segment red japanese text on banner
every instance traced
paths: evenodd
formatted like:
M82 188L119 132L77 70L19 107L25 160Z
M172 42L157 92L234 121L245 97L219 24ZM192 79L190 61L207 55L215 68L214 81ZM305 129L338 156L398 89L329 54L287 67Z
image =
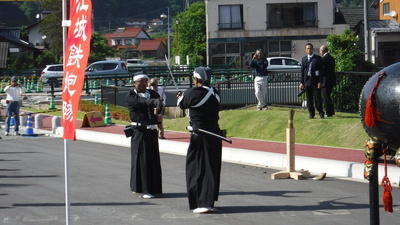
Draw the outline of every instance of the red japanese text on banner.
M91 15L92 7L91 0L70 0L70 17L71 25L68 30L68 34L66 46L66 52L64 62L63 90L62 97L63 121L64 133L63 138L66 139L76 140L76 118L78 110L80 96L82 91L85 75L85 70L90 52L90 41L92 33L92 26Z

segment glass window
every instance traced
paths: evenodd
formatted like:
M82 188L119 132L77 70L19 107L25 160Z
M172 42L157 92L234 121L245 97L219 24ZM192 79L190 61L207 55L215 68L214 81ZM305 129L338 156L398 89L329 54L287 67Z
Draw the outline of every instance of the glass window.
M221 65L225 64L225 57L212 57L212 64L215 65Z
M268 47L269 52L279 52L279 41L270 41L268 45L269 49Z
M239 43L226 43L226 53L239 53Z
M263 49L263 42L245 42L244 45L244 52L254 52L258 49Z
M295 65L299 65L299 63L297 61L289 59L283 59L285 60L285 64L288 65L294 66Z
M291 41L281 41L280 43L280 47L281 47L280 51L291 51Z
M242 5L220 5L219 8L219 29L242 29L243 27L243 20Z
M282 4L267 4L267 27L270 28L297 27L313 27L317 26L317 3L286 3Z
M112 70L116 68L118 64L116 63L105 63L103 67L103 70Z
M271 59L270 61L270 65L282 65L282 59Z
M125 39L125 45L131 45L132 44L132 40L130 39Z
M285 56L291 57L292 52L291 41L269 41L268 44L268 57Z
M209 46L211 46L211 50L212 54L225 54L225 43L214 43Z
M383 12L384 16L385 14L389 14L390 12L390 3L384 3L383 6Z

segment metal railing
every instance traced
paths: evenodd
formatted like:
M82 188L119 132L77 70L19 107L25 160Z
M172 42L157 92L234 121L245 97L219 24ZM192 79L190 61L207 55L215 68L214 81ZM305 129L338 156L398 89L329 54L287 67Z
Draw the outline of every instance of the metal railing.
M253 75L252 70L248 69L233 69L220 67L216 67L213 71L211 83L217 89L221 96L221 107L224 109L232 109L255 104L257 103L254 92ZM306 96L296 97L299 92L300 75L300 71L269 71L266 100L269 105L278 105L294 107L300 107ZM358 107L360 94L365 84L374 73L348 72L337 72L337 84L334 88L332 95L336 111L358 112ZM156 77L159 81L159 85L167 88L171 97L167 106L177 105L174 98L177 89L184 91L192 86L193 82L192 70L196 67L173 67L174 70L170 72L167 67L152 67L145 70L149 77ZM126 86L133 86L132 79L132 73L113 75L112 73L101 78L94 78L86 77L83 89L85 94L100 93L105 87ZM31 92L46 92L53 96L57 92L61 92L62 84L62 78L49 78L47 83L42 84L39 78L35 77L30 78L21 76L19 82ZM11 76L6 77L0 77L1 82L0 91L5 87ZM121 102L115 97L109 96L113 94L108 90L108 98L116 102ZM123 88L125 93L127 88ZM171 76L172 73L174 80Z

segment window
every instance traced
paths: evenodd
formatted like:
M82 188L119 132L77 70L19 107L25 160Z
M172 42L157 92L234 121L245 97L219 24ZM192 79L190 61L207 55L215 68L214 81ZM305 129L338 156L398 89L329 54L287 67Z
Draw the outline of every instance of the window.
M125 39L125 45L131 45L132 44L132 40L130 39Z
M282 59L271 59L270 61L270 65L282 65Z
M295 27L317 27L317 3L289 3L287 4L267 4L267 20L268 18L267 24L268 28L272 28Z
M220 54L235 53L239 53L239 43L216 43L211 45L211 50L212 54Z
M219 8L219 29L242 29L243 27L243 14L242 5L220 5Z
M284 56L288 56L290 57L292 52L291 43L291 41L269 41L268 44L268 57Z
M298 64L300 63L294 60L288 59L284 59L285 63L285 65L296 66L300 65Z
M390 13L390 3L384 3L383 6L383 14L385 15Z
M117 68L118 64L116 63L105 63L103 67L103 70L112 70Z

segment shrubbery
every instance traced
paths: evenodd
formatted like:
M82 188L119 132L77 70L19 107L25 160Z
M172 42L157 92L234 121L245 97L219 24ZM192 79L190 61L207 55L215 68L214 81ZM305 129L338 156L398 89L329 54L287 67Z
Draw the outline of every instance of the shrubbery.
M106 105L104 104L96 104L92 101L82 100L80 100L79 105L79 110L82 111L87 112L96 111L100 112L104 115L105 115ZM129 112L127 108L110 104L110 114L112 119L115 119L123 121L130 121Z

